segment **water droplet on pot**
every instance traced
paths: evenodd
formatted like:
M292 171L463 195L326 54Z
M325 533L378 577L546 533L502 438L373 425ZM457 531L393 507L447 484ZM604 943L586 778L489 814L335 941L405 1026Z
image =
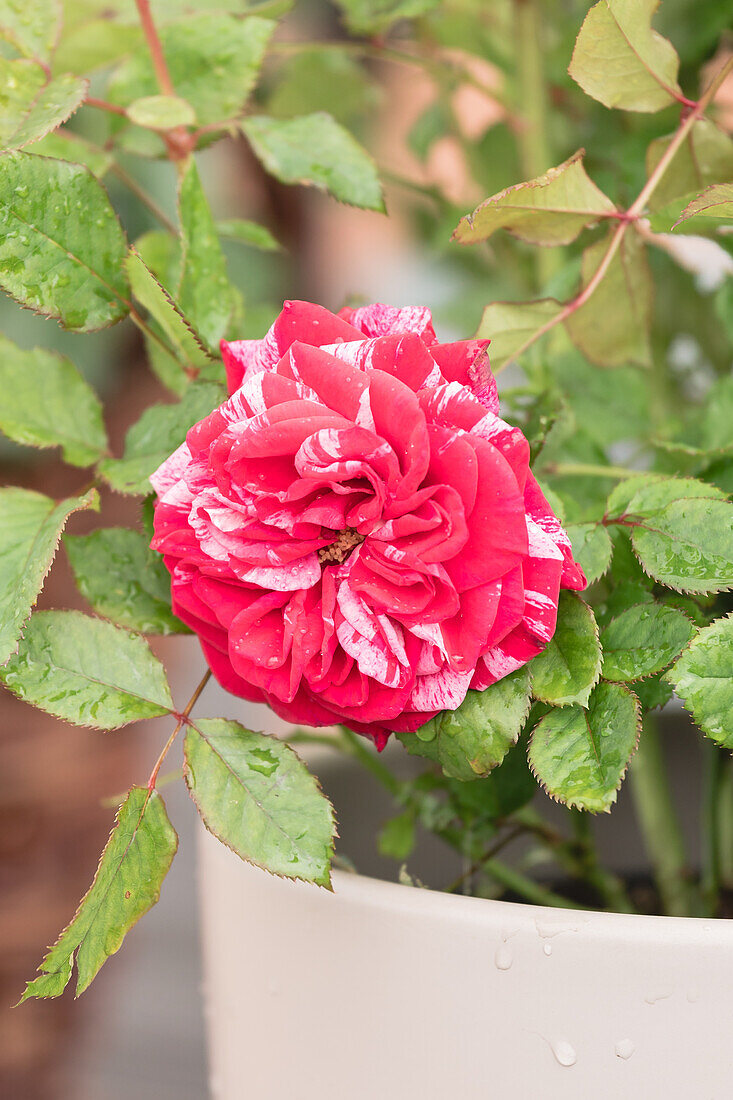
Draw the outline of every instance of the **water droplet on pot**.
M615 1045L615 1056L623 1060L629 1060L635 1051L635 1044L629 1039L621 1039Z
M667 999L672 996L672 990L658 990L644 997L644 1002L649 1005L653 1005L662 1000Z
M513 960L513 953L510 947L507 943L502 943L498 948L495 954L495 964L497 969L506 971L512 966Z
M543 951L546 956L551 956L552 952L552 945L549 943L545 943L543 946Z
M569 1067L575 1065L577 1061L577 1055L575 1050L571 1044L566 1040L561 1039L550 1043L553 1054L557 1062L564 1067Z

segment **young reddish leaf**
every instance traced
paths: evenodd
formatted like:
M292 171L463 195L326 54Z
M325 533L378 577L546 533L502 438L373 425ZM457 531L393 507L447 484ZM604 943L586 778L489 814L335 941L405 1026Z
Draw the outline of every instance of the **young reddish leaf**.
M585 92L608 107L634 111L657 111L682 97L677 79L680 59L671 43L651 28L651 21L660 0L600 0L589 11L578 35L568 72Z

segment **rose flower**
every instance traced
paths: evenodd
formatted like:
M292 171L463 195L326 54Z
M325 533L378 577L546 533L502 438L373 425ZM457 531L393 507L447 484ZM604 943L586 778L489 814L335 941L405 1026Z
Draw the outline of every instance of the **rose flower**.
M458 708L469 689L482 689L531 660L554 635L560 588L583 589L586 580L572 557L570 543L528 467L529 446L522 432L500 420L495 382L489 370L486 340L439 344L427 309L373 305L335 315L315 304L288 302L264 339L221 343L231 398L188 432L187 440L150 478L157 493L153 547L162 553L172 579L173 611L197 633L212 672L226 689L249 700L266 702L287 721L315 726L342 722L384 746L390 731L413 731L441 710Z

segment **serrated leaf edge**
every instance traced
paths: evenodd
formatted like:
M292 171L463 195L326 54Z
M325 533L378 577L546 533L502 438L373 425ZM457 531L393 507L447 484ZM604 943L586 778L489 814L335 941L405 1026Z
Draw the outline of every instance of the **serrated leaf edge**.
M574 164L579 162L588 182L605 198L607 197L587 174L583 160L586 150L581 148L559 165L550 168L538 177L511 185L480 203L472 212L463 216L451 236L451 240L463 245L480 243L500 229L521 240L528 239L518 231L506 226L498 226L485 237L474 240L462 240L458 233L464 223L471 231L477 214L484 209L495 207L501 209L499 202L517 190L534 189L542 189L552 183ZM531 206L522 209L533 212L556 214L565 214L578 217L586 215L589 219L589 224L607 217L612 218L617 211L609 198L610 206L606 211L590 211L556 208L546 208ZM578 234L574 234L566 242L552 242L537 240L530 242L540 247L551 247L574 240Z
M699 638L701 633L726 620L733 621L733 610L707 624L707 626L699 628L688 644L674 660L669 668L662 674L662 678L670 685L675 696L680 699L688 713L692 717L696 727L702 735L725 748L729 747L724 745L706 729L697 719L686 699L679 691L676 683L672 680L671 675L678 663L686 653L688 653Z
M6 664L0 668L0 681L9 691L23 702L61 721L65 721L78 728L99 730L105 732L111 732L135 723L164 717L175 713L173 706L164 708L162 704L139 695L126 689L114 689L114 685L102 685L159 708L162 713L155 715L151 714L143 718L137 718L111 726L101 726L86 722L79 722L65 719L19 695L15 688L7 683L1 673ZM153 653L145 636L142 632L125 627L97 614L89 614L76 609L66 609L50 608L35 613L39 615L62 614L86 620L98 621L143 642L154 660L165 671L162 661ZM78 676L91 682L102 683L77 673L72 669L63 669ZM170 693L170 688L166 674L165 681ZM31 616L23 623L26 627ZM12 656L17 654L19 645Z
M543 791L549 798L557 803L589 813L596 814L600 812L609 813L617 800L617 796L628 770L631 760L637 751L642 730L642 707L638 696L624 683L617 683L601 678L598 683L608 682L614 686L620 688L631 697L635 712L636 736L633 746L622 771L617 785L610 794L610 799L608 806L595 810L579 805L576 800L565 801L550 790L534 768L530 753L535 732L547 715L543 716L533 728L530 734L527 747L527 760L529 769L536 781Z
M591 693L601 678L602 650L600 643L600 629L592 607L577 593L572 593L589 613L593 627L594 636L597 646L597 658L594 678L587 690L585 701L583 703L580 698L575 698L562 702L545 697L536 693L534 687L534 678L532 674L532 660L528 665L530 676L530 697L536 700L550 705L557 709L562 709L567 706L578 705L586 711ZM555 633L550 640L554 640Z
M320 780L312 773L298 753L284 740L274 735L242 727L248 731L277 742L295 756L315 784L317 790L323 797L328 807L331 826L331 837L327 852L326 877L324 881L307 878L301 875L287 875L273 870L266 865L252 858L244 856L218 832L207 820L195 794L195 787L186 749L186 737L183 743L183 754L184 758L183 777L190 796L207 831L244 862L265 871L274 877L288 881L300 881L321 887L333 893L331 877L331 864L335 849L335 842L338 836L336 813L332 803L323 790ZM195 729L199 737L208 741L198 727L195 720L189 720L189 725ZM220 718L219 721L232 722L237 720ZM224 760L217 751L217 758Z
M86 900L97 881L104 856L112 840L115 830L119 824L122 808L134 789L144 789L134 783L128 790L116 813L108 838L100 855L92 882L80 900L73 915L52 944L48 945L46 955L37 968L37 973L41 975L52 975L54 971L43 971L43 964L48 955L62 939L79 915ZM114 877L116 876L138 832L148 805L153 794L160 799L175 841L174 849L163 877L164 879L178 850L179 842L178 834L170 822L162 797L156 790L150 789L140 812L137 824L128 844L118 864ZM42 996L30 992L30 986L35 979L31 979L27 984L27 988L15 1007L34 997L48 1000L51 995ZM73 973L73 966L79 949L85 937L83 938L72 951L69 978L63 989L68 985ZM77 979L77 988L74 995L76 1000L88 986L81 990ZM158 889L154 900L146 912L159 900L160 889Z
M71 515L76 512L94 508L99 502L99 494L96 488L92 487L82 497L65 499L76 499L80 501L79 505L68 512L57 532L52 553L47 567L42 577L40 586L31 605L29 612L20 625L20 631L16 639L15 646L2 663L0 669L4 668L10 659L18 653L20 643L24 638L23 632L29 621L45 584L46 579L54 563L65 527ZM52 502L56 508L61 502ZM29 553L26 562L31 557Z
M606 622L603 627L603 632L613 623L620 619L623 615L636 608L648 608L652 607L665 608L676 612L684 617L697 633L701 629L683 609L659 602L653 599L644 603L633 604L621 611ZM602 673L603 680L620 685L626 684L639 683L661 673L670 668L689 647L697 634L693 634L693 636L680 652L674 656L670 660L659 667L632 678L621 680L616 680L609 676ZM601 645L601 653L605 652Z

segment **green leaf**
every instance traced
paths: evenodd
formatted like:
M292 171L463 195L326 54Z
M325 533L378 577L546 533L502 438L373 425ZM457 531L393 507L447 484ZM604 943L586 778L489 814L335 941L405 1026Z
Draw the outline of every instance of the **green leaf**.
M344 51L330 48L305 48L285 63L278 71L278 82L266 102L266 109L269 115L283 118L325 110L333 114L337 121L348 126L379 107L382 99L380 92L364 68Z
M186 127L196 125L196 115L192 106L180 97L165 95L154 95L140 98L134 101L127 109L127 117L136 125L156 131L164 131L180 127Z
M210 208L202 188L195 162L192 157L180 181L179 205L182 239L182 271L177 297L182 313L188 318L210 348L218 349L219 342L225 333L232 311L232 296L225 261Z
M414 848L415 842L415 819L414 814L410 809L385 822L378 835L378 849L381 855L402 862L409 858Z
M589 11L578 35L568 72L586 93L608 107L632 111L653 112L667 106L681 96L677 78L680 59L671 43L651 28L651 21L660 0L600 0Z
M634 684L634 691L638 698L644 711L652 710L663 707L669 701L673 694L672 689L663 677L661 672Z
M366 35L383 34L395 21L419 17L438 6L438 0L335 0L344 13L346 25L353 34Z
M453 133L455 129L455 123L449 102L440 97L435 100L420 114L410 130L407 139L408 147L422 163L426 162L431 148L435 142L446 135Z
M611 560L612 544L608 531L602 525L590 523L570 525L565 529L573 548L573 556L583 570L589 583L596 581L607 571Z
M374 162L348 131L326 113L319 112L288 120L279 120L262 115L249 117L242 122L241 126L255 153L269 173L284 183L311 185L328 192L341 201L355 206L385 212L382 190Z
M470 214L461 219L451 238L462 244L471 244L485 240L502 227L526 242L541 245L561 245L571 243L584 228L616 212L615 206L587 176L582 159L585 151L581 150L568 160L535 179L512 186L484 201Z
M63 32L54 56L54 70L89 74L109 67L127 55L147 49L140 26L127 25L113 18L90 18L94 11L83 11L87 4L72 0L66 4ZM72 8L74 14L78 13L82 20L78 25L71 25ZM109 12L111 7L105 3L98 8ZM131 7L131 17L136 17L135 9Z
M619 498L609 500L609 514L619 514L620 508L624 523L630 527L633 549L646 572L658 582L682 592L699 593L719 591L733 586L733 506L715 486L692 479L662 478L657 480L634 479L636 486L623 486L626 493L633 487L638 489L626 504Z
M98 494L92 489L85 496L69 498L57 504L43 494L16 487L0 488L0 510L3 520L0 530L0 664L4 664L17 647L17 641L24 623L30 614L54 557L62 531L69 516L76 511L98 506Z
M200 373L209 363L209 355L204 348L203 341L184 317L167 288L175 288L180 280L181 264L181 245L180 238L162 230L152 230L138 238L126 262L135 297L146 306L148 313L147 323L151 332L144 335L146 350L151 368L165 386L178 396L182 395L193 377Z
M702 428L702 441L706 450L730 450L733 446L733 373L715 380L706 397Z
M22 350L0 334L0 431L18 443L40 447L61 446L65 461L81 467L93 464L107 448L107 440L103 422L101 405L93 391L68 359L44 349Z
M150 550L148 539L137 531L121 528L98 529L86 536L66 536L64 543L80 592L99 614L119 624L144 633L157 634L186 633L187 629L171 611L171 579L160 555Z
M120 948L127 932L158 900L162 883L177 850L178 838L168 818L162 798L157 792L133 786L120 808L112 832L103 852L92 885L80 903L75 916L45 957L39 968L40 976L29 982L21 1000L59 996L71 979L74 962L77 968L77 997L88 987L106 960Z
M0 0L0 36L8 41L24 56L46 61L50 58L59 33L61 18L61 0L34 0L30 3L25 0Z
M424 756L440 764L445 774L453 778L466 781L485 776L502 761L508 750L517 740L530 707L529 676L525 667L500 680L483 691L469 691L461 705L455 710L441 712L414 733L396 733L398 738L412 755Z
M710 185L684 208L676 224L694 218L733 219L733 184L722 183Z
M608 514L640 516L652 513L674 501L700 499L726 500L727 496L724 491L711 484L690 477L686 478L652 474L624 481L608 498Z
M575 349L567 349L548 360L548 372L562 389L565 402L574 413L576 422L600 447L605 448L619 440L636 440L648 437L650 420L650 381L647 373L632 366L616 367L612 370L599 370ZM599 408L604 410L604 416L597 415Z
M144 639L103 620L92 618L76 611L44 611L35 613L29 621L17 653L0 672L0 676L8 688L23 700L55 716L76 724L107 730L170 712L173 706L163 666L152 653Z
M86 167L21 152L0 156L0 285L21 304L58 319L64 327L78 331L92 331L120 320L127 312L128 289L122 266L126 251L124 235L104 189Z
M172 298L143 261L136 248L132 246L125 261L125 270L130 281L133 296L142 304L158 327L152 330L158 334L163 333L159 340L148 338L148 351L155 354L152 363L166 385L181 394L188 384L189 376L207 364L210 358L190 324Z
M113 164L113 155L69 131L63 130L50 133L35 143L31 152L35 155L65 160L84 165L100 180Z
M460 784L461 790L468 794L472 793L480 814L492 819L507 817L532 800L536 794L536 783L528 766L526 739L523 734L517 743L510 748L500 766L495 768L488 776L469 784Z
M233 240L256 248L263 251L281 251L281 245L272 234L268 228L256 222L245 219L234 218L216 221L216 230L219 236Z
M542 653L531 661L529 667L533 694L536 699L559 706L577 703L586 707L592 689L598 680L601 668L601 654L595 617L590 607L575 593L561 592L559 601L557 625L554 635Z
M533 342L536 333L547 324L553 321L561 311L562 305L553 298L525 302L494 302L485 307L480 325L476 334L478 338L489 338L491 342L489 352L492 368L496 370L520 355L527 345Z
M202 719L188 726L184 745L186 782L207 828L242 858L278 875L310 881L326 887L330 886L330 864L335 833L335 823L332 807L302 762L289 746L273 737L248 730L235 722L222 719Z
M528 754L530 766L537 780L551 797L569 806L592 812L609 811L616 798L631 756L637 747L640 729L640 708L636 696L623 685L601 682L592 693L587 711L576 705L568 708L554 709L540 721L533 731Z
M11 132L6 132L2 144L5 149L20 149L37 141L56 129L69 119L86 98L89 86L88 81L66 73L46 84L30 104L24 116L18 119Z
M693 625L683 612L668 606L651 603L643 603L630 608L611 620L601 633L601 643L603 651L603 678L613 681L633 681L643 678L665 669L690 641L695 632Z
M702 119L696 122L673 158L650 199L650 208L654 211L669 208L670 226L681 213L690 196L696 194L711 184L720 184L733 179L733 139L710 120ZM653 173L675 135L671 134L656 139L649 144L646 157L647 176Z
M113 488L122 493L147 495L150 491L149 477L168 456L184 441L187 431L226 399L226 390L214 383L195 383L188 388L179 402L174 404L158 404L149 407L127 433L123 459L106 459L99 463L99 472Z
M21 123L36 98L40 94L47 79L45 71L41 65L33 61L22 59L10 59L0 56L0 106L2 110L0 118L0 142L4 148Z
M643 366L649 365L651 360L649 340L653 292L653 285L643 244L636 233L626 233L601 282L587 302L569 316L564 324L574 344L593 362L601 366L611 367L633 362ZM610 236L596 242L584 251L582 262L582 285L587 286L601 263L609 246Z
M184 21L160 27L160 35L172 82L178 97L190 104L200 125L209 125L229 120L239 114L255 83L275 22L255 16L239 19L224 13L201 13L187 16ZM148 51L140 50L118 68L108 88L108 97L114 102L126 107L144 97L156 96L159 89Z
M665 676L694 718L698 726L711 738L725 748L733 749L733 615L727 615L700 631L691 644Z

